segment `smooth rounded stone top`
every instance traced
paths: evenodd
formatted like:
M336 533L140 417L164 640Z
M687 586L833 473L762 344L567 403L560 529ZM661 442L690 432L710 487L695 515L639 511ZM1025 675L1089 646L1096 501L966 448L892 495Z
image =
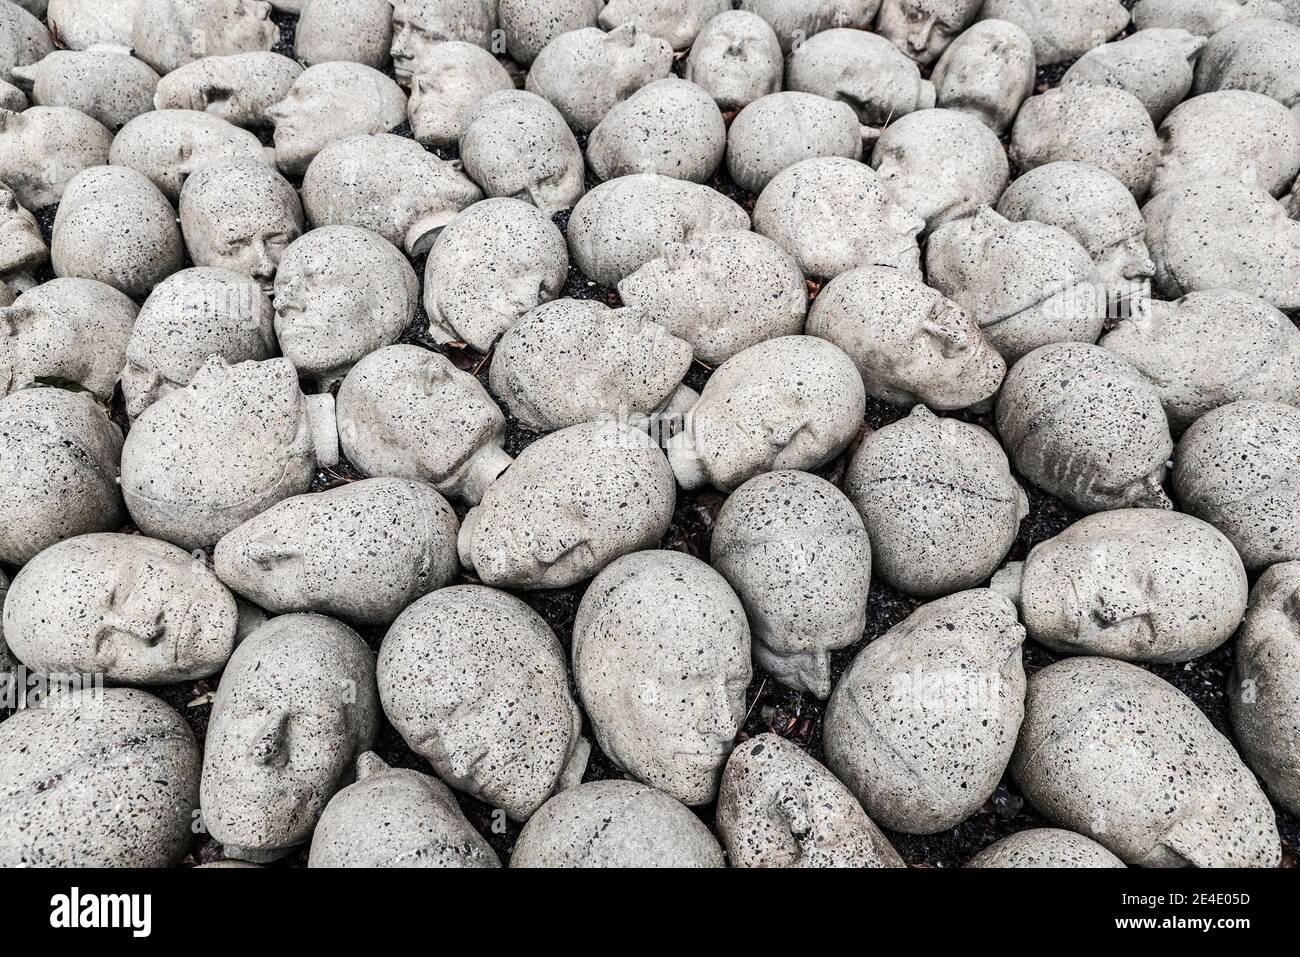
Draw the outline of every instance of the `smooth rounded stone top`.
M21 86L30 90L32 103L41 106L63 106L78 110L111 129L117 129L131 119L154 108L154 94L160 78L146 63L122 53L99 50L82 52L57 49L33 65L14 67L10 74Z
M270 18L270 4L259 0L233 2L229 0L137 0L130 44L137 56L163 75L204 57L259 51L270 51L278 37L278 27Z
M585 159L575 137L558 111L541 97L523 90L505 90L490 94L479 102L460 141L460 155L467 173L490 196L526 200L548 216L574 207L585 193Z
M1021 654L1024 633L1010 600L983 589L957 593L925 605L859 653L836 687L825 716L824 737L828 765L862 803L871 819L890 829L912 834L931 834L951 828L977 811L996 789L1011 756L1022 719L1026 679Z
M705 824L683 804L661 791L629 780L603 780L586 783L555 796L533 815L519 835L509 864L514 868L725 868L724 851Z
M936 416L924 406L917 406L909 416L870 434L853 455L844 478L844 490L862 516L870 538L876 575L905 593L929 599L969 588L987 580L1003 561L1017 539L1020 523L1030 513L1026 494L1012 475L1007 457L995 438L980 427Z
M617 557L642 549L657 547L671 524L677 494L672 472L662 452L645 432L616 422L576 425L543 437L528 447L463 520L458 546L462 565L486 584L531 589L564 588L589 579Z
M304 5L295 30L294 49L296 57L307 66L333 61L345 61L361 63L376 69L383 69L389 60L392 41L394 4L387 0L312 0Z
M912 113L888 125L876 143L871 162L893 199L907 210L926 220L926 233L944 224L972 216L983 206L995 206L1010 180L1009 160L997 135L975 118L954 110L928 109Z
M292 364L283 358L231 366L217 356L209 358L188 386L160 398L134 423L123 449L121 486L133 521L146 533L189 549L210 547L231 530L285 498L306 492L319 466L337 462L337 438L334 433L333 402L330 396L303 396Z
M1300 331L1283 313L1257 298L1225 289L1191 294L1173 303L1148 300L1134 315L1119 322L1099 343L1128 361L1151 381L1162 400L1173 433L1181 433L1200 417L1218 407L1244 399L1280 401L1300 408Z
M602 302L565 299L535 308L502 336L496 346L489 374L490 388L520 425L534 431L545 432L600 419L611 419L635 425L660 412L679 387L691 364L691 345L648 319L636 308L611 309Z
M985 0L980 16L982 20L997 19L1011 21L1024 28L1033 39L1037 63L1041 67L1074 60L1118 35L1130 24L1130 13L1120 0Z
M996 426L1016 470L1028 480L1081 512L1095 512L1119 508L1172 507L1162 487L1174 446L1159 395L1147 379L1124 359L1098 346L1079 343L1059 343L1035 350L1011 368L996 406Z
M173 204L178 201L185 179L209 165L242 160L272 165L273 158L270 151L263 148L256 135L231 123L212 113L186 109L159 109L142 115L127 123L113 140L107 161L114 165L133 168L148 177Z
M219 356L231 365L251 360L267 360L277 355L271 303L256 280L222 269L197 267L178 271L156 286L138 312L126 349L126 366L121 371L122 390L128 416L133 421L161 397L189 384L210 356Z
M1198 62L1194 90L1196 95L1218 90L1236 89L1252 91L1268 96L1291 108L1300 105L1300 26L1265 17L1255 17L1228 25L1209 39Z
M328 145L352 136L386 133L406 121L407 98L397 83L375 69L359 63L332 61L307 68L296 78L283 98L268 109L265 116L276 126L274 136L276 164L285 174L298 175L305 173L312 160Z
M1076 656L1048 666L1030 678L1023 728L1010 767L1021 792L1047 820L1097 841L1130 865L1149 867L1277 867L1281 854L1274 810L1233 747L1190 700L1170 684L1134 664L1100 658Z
M1036 80L1037 65L1032 40L1022 27L1004 20L984 20L974 24L951 43L935 65L931 79L936 88L936 107L970 113L999 135L1008 129L1023 103L1033 92Z
M0 865L7 867L174 867L179 863L193 837L191 827L197 802L201 752L187 723L173 708L146 692L133 689L85 688L57 692L40 707L18 710L0 726Z
M1300 813L1300 763L1295 729L1300 721L1300 562L1287 562L1272 566L1260 578L1251 594L1250 609L1237 641L1235 668L1229 680L1228 700L1234 732L1244 759L1263 781L1272 798L1293 814Z
M429 335L438 343L462 342L486 354L498 337L539 306L560 296L568 277L569 257L564 236L550 219L533 205L517 199L497 198L475 203L452 221L438 236L426 261L424 281L424 305L429 318Z
M585 769L591 746L581 734L582 716L569 690L564 651L546 622L520 599L501 591L477 585L464 585L438 590L414 603L396 619L383 641L376 671L384 712L410 748L428 760L440 778L519 821L525 821L556 792L578 784Z
M852 793L824 767L796 745L776 735L766 732L735 747L723 773L717 808L717 826L726 845L732 866L767 868L900 868L906 865L885 836L868 817Z
M865 30L870 28L880 6L881 0L740 0L740 10L756 13L771 25L779 38L783 51L787 54L810 37L835 27L847 27Z
M1196 60L1205 44L1204 38L1180 29L1152 29L1138 32L1124 39L1092 49L1077 61L1066 73L1061 82L1062 89L1080 86L1114 87L1131 93L1145 106L1153 121L1158 125L1191 91Z
M1064 655L1097 655L1131 661L1161 663L1186 661L1211 652L1230 638L1245 614L1248 586L1245 569L1230 542L1210 525L1183 513L1154 509L1125 509L1086 516L1057 536L1034 547L1022 569L1013 565L1010 576L1020 575L1018 602L1030 638Z
M897 49L887 38L861 30L836 28L824 31L797 45L789 57L786 74L786 85L789 90L810 93L845 102L853 108L863 126L875 131L911 112L936 106L936 89L930 81L922 79L917 64Z
M753 211L753 230L771 239L793 256L807 277L831 278L858 266L891 266L916 279L921 279L918 237L926 222L892 200L880 177L869 166L847 158L820 158L802 161L778 174L760 195Z
M366 626L385 626L417 598L452 583L460 573L455 543L459 524L449 503L429 485L397 478L376 478L352 483L320 493L300 495L284 500L225 535L217 545L213 558L217 575L231 588L271 613L316 612Z
M872 565L871 544L862 521L851 502L831 483L802 471L776 471L753 478L728 497L717 518L712 537L710 560L740 597L750 623L756 659L764 669L786 685L825 699L831 692L831 653L863 638Z
M875 25L876 32L890 40L899 50L920 64L927 65L934 63L952 42L970 26L980 11L984 0L883 0Z
M716 15L732 9L731 0L610 0L598 16L598 25L608 32L627 25L635 26L638 30L667 40L675 51L684 51L690 48L703 27Z
M1055 828L1039 827L1018 832L996 842L978 853L965 864L966 868L1001 869L1030 868L1073 868L1088 869L1121 868L1126 866L1121 860L1096 841L1073 832Z
M65 49L86 50L98 47L115 47L122 51L130 51L135 13L141 0L49 0L46 12L49 34L57 35Z
M746 692L752 676L750 631L744 608L723 577L705 563L678 551L643 551L618 559L599 574L586 591L574 621L572 654L575 685L602 751L629 774L689 805L707 804L717 796L721 772L745 717Z
M654 173L699 183L707 182L718 168L726 149L728 134L720 110L709 95L691 82L673 76L648 84L611 109L592 132L588 142L587 160L596 176L603 180L639 173Z
M1115 176L1140 200L1148 193L1156 170L1159 142L1151 116L1140 100L1124 90L1113 87L1079 85L1066 88L1056 88L1026 100L1015 122L1010 149L1011 161L1024 172L1055 161L1072 160L1091 164Z
M927 246L926 272L930 284L972 314L992 344L1012 364L1033 350L1052 343L1069 342L1094 343L1103 331L1108 311L1108 290L1089 252L1062 228L1032 221L1012 222L985 206L972 217L947 224L934 232Z
M479 46L461 41L447 41L434 46L421 64L421 72L411 80L411 94L406 110L414 137L425 146L446 147L457 145L464 135L480 102L494 92L514 89L513 77L493 55Z
M822 288L809 313L806 333L829 340L850 356L861 375L868 395L889 403L904 406L922 403L940 411L964 409L993 398L1005 376L1007 365L968 312L918 280L886 267L865 267L842 273Z
M760 473L781 469L815 470L834 459L848 447L863 425L866 395L862 379L851 359L834 344L815 336L788 336L759 343L735 355L714 372L694 406L687 412L684 430L670 440L667 453L678 482L687 490L709 485L729 492Z
M1296 504L1300 489L1300 408L1275 402L1244 400L1217 408L1196 421L1187 431L1178 445L1173 476L1176 498L1185 510L1215 526L1233 543L1249 570L1256 573L1275 563L1300 560L1300 511Z
M18 202L13 191L0 182L0 275L6 283L12 283L10 290L35 284L34 275L37 270L49 261L49 252L36 217Z
M50 545L76 535L118 529L127 519L117 481L118 466L122 451L122 434L91 395L54 388L27 389L0 399L0 486L6 490L0 501L0 561L15 565L24 564Z
M697 35L686 61L684 77L707 92L724 112L739 110L762 97L780 91L784 74L784 58L779 40L772 28L762 17L744 10L727 10L713 17Z
M395 73L399 83L407 86L413 75L418 75L427 59L440 43L448 41L465 41L491 50L497 25L496 0L392 0L392 35L391 54Z
M105 126L78 110L62 106L33 106L21 112L0 110L0 181L9 188L22 206L30 210L37 211L60 202L70 182L83 171L108 163L113 135Z
M202 560L171 544L137 535L98 533L67 539L41 552L17 573L4 606L5 636L14 655L33 672L52 674L102 674L107 682L125 684L174 684L209 676L221 670L235 647L239 613L234 597Z
M19 295L13 304L0 310L0 396L45 381L74 383L106 403L111 399L126 358L127 346L138 309L126 295L107 285L91 280L70 278L50 280Z
M501 865L493 849L466 819L450 789L435 777L405 768L390 768L375 752L365 752L357 761L357 781L337 793L325 808L313 833L308 866L315 868L495 868Z
M1182 29L1204 37L1209 37L1239 20L1263 17L1282 19L1285 14L1284 5L1276 0L1139 0L1132 13L1135 26L1140 30L1156 28Z
M337 419L341 446L349 462L369 477L390 476L429 483L443 494L477 504L492 481L512 463L504 448L506 420L501 410L473 376L456 368L445 356L412 344L386 346L365 357L349 372L337 394Z
M606 0L549 0L544 5L531 0L498 0L498 15L505 42L506 51L513 60L524 66L531 64L541 50L562 33L598 26L597 20Z
M803 160L821 157L842 157L857 161L863 157L863 133L857 115L848 104L810 93L794 92L776 92L758 99L743 108L731 124L727 142L727 169L734 182L748 192L759 193L782 171Z
M480 188L465 175L459 162L442 160L415 141L391 134L352 136L327 145L310 164L300 189L304 208L313 228L328 225L353 225L376 232L414 258L427 252L441 230L463 210L483 198Z
M1257 186L1226 178L1183 182L1160 193L1142 209L1148 227L1147 239L1157 267L1155 285L1166 298L1177 298L1193 292L1222 289L1239 291L1262 299L1283 310L1300 309L1300 223L1288 217L1288 208Z
M210 112L238 126L259 127L275 125L268 111L286 97L304 69L297 62L281 54L269 52L253 52L203 58L170 73L158 85L153 102L157 109L186 109Z
M312 230L294 241L282 252L274 287L275 331L280 347L302 376L327 387L341 380L358 361L382 347L395 343L418 316L420 280L404 254L380 235L354 226L338 225Z
M997 211L1012 222L1033 221L1063 229L1085 248L1097 266L1103 283L1110 289L1126 289L1154 275L1155 265L1146 244L1146 223L1135 200L1123 183L1102 169L1085 163L1060 161L1035 168L1012 182L998 202Z
M575 30L559 35L538 53L527 76L525 88L551 102L570 126L581 133L593 130L614 106L648 83L669 76L673 60L673 50L669 42L629 24L607 32L594 27Z
M1243 90L1224 90L1195 97L1174 108L1160 128L1160 160L1152 187L1153 195L1183 183L1223 177L1251 181L1277 198L1288 193L1300 170L1300 119L1280 103L1260 94Z
M666 245L693 241L708 234L750 229L750 217L741 206L709 187L655 174L638 174L604 182L581 199L569 220L568 241L573 262L590 280L612 288L647 263L661 255Z
M237 645L214 696L205 742L200 796L204 826L229 857L263 863L279 858L307 839L330 798L352 778L358 757L373 746L381 715L375 680L375 656L355 632L343 624L322 616L293 614L271 619Z

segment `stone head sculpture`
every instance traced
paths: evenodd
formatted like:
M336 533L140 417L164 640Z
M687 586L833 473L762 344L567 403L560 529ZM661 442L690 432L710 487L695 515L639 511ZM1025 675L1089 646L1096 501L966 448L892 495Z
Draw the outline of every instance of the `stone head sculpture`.
M959 110L976 116L999 135L1009 128L1024 101L1033 92L1037 69L1032 39L1019 25L1002 20L984 20L974 24L951 43L935 66L931 79L936 88L936 105L941 108Z
M1198 62L1193 93L1198 96L1216 90L1236 89L1247 90L1269 96L1290 108L1300 105L1300 25L1265 17L1255 17L1230 24L1209 38Z
M505 42L505 50L513 60L522 65L529 65L549 42L565 32L598 26L597 19L605 4L605 0L552 0L543 7L531 0L498 0L498 15Z
M413 134L425 146L446 147L458 144L468 128L470 119L480 102L494 92L514 89L514 83L509 73L493 55L477 45L461 41L446 41L433 47L420 63L420 72L410 79L411 94L407 110Z
M270 50L278 35L277 26L270 20L271 4L262 0L138 0L132 31L131 44L136 55L164 75L186 64L206 56Z
M1186 98L1192 88L1196 61L1205 43L1204 38L1182 30L1153 29L1141 31L1129 37L1091 50L1069 69L1062 80L1062 87L1088 85L1119 88L1131 93L1141 101L1156 124L1161 123L1171 110Z
M864 30L869 29L881 5L881 0L741 0L740 9L758 14L772 26L779 38L784 52L788 54L792 49L813 36L827 30L846 27Z
M674 50L683 51L689 49L705 25L714 17L724 12L731 12L733 4L729 0L611 0L600 13L598 19L599 26L607 32L631 24L641 31L668 40Z
M687 60L684 77L708 92L723 111L738 110L760 98L780 90L783 81L784 59L779 40L772 28L762 17L744 10L734 11L729 10L712 17L696 37Z
M490 0L393 0L391 53L395 72L399 82L405 85L422 70L425 60L442 41L465 41L484 48L490 48L497 23L496 4Z
M41 20L17 3L0 12L0 68L0 80L12 81L12 69L16 66L25 66L38 62L54 50L50 31Z
M185 109L209 112L236 125L246 127L262 127L275 125L270 110L287 96L304 69L296 61L278 53L252 52L202 58L170 73L158 83L153 102L157 109Z
M921 64L933 64L958 35L970 26L980 11L983 0L883 0L876 21L876 31L891 41L904 53Z
M295 54L300 61L308 66L331 61L347 61L360 63L382 70L389 62L392 42L394 4L389 0L314 0L300 14L295 35Z
M1138 30L1157 28L1185 30L1197 35L1209 37L1238 21L1260 17L1282 19L1284 15L1284 4L1274 0L1140 0L1133 9L1133 21Z
M1091 49L1102 45L1123 31L1130 22L1129 10L1118 0L986 0L980 12L981 20L996 19L1010 21L1022 27L1033 39L1038 66L1047 66L1076 59Z
M78 110L113 131L135 117L152 109L159 77L147 64L122 52L102 50L88 51L56 50L34 65L14 67L10 74L18 85L30 93L32 103L36 105L69 107Z
M77 110L60 106L34 106L19 113L0 109L0 178L23 207L35 211L60 202L68 183L83 170L107 164L114 135L102 124Z
M863 131L856 112L848 104L811 93L784 91L764 96L744 107L733 121L728 132L727 169L734 182L748 192L759 193L782 171L803 160L825 157L842 157L855 160L863 157Z
M160 109L140 116L125 125L114 139L109 155L109 163L135 169L149 178L173 204L177 202L186 178L209 165L245 160L273 166L272 152L262 146L256 135L231 123L212 113L186 109Z
M720 165L728 142L728 134L721 112L711 97L691 82L673 76L651 82L611 109L592 132L587 146L587 160L593 172L602 180L639 173L656 173L698 183L709 181Z
M126 51L132 47L132 31L136 10L141 0L53 0L47 5L46 16L50 33L57 35L68 50L86 50L96 47L113 47Z

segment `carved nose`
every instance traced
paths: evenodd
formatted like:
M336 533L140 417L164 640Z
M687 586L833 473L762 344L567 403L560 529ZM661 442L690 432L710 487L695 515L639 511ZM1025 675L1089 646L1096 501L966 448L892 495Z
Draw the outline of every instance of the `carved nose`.
M284 714L273 716L260 731L250 747L250 756L256 764L281 768L287 765L288 757L286 728L288 716Z

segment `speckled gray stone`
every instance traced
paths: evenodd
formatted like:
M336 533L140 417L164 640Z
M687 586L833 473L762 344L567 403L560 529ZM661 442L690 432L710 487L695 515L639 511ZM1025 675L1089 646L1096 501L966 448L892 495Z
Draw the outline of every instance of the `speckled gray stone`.
M516 843L509 866L515 868L720 868L726 866L723 850L705 824L685 806L662 791L628 780L593 781L560 793L540 809L523 828Z
M1097 841L1130 865L1149 867L1278 866L1281 854L1274 810L1232 746L1190 700L1168 683L1131 663L1082 656L1058 662L1039 671L1030 679L1022 732L1010 766L1020 790L1045 819Z
M877 174L867 165L845 158L821 158L802 161L778 174L760 195L753 212L754 231L771 239L793 256L806 276L829 278L861 266L877 265L895 267L913 278L920 279L920 254L916 238L926 223L894 202Z
M142 299L161 281L182 268L184 247L174 211L164 195L142 174L128 167L96 166L81 172L69 183L55 218L51 244L51 259L56 276L98 280L136 299Z
M130 41L135 53L162 76L201 57L270 50L278 37L278 28L270 18L270 4L259 0L137 0Z
M35 216L18 202L12 190L0 183L0 281L10 284L11 290L24 290L36 284L32 273L48 262L49 252Z
M4 606L5 636L14 655L33 672L52 674L102 674L107 682L127 684L173 684L210 676L224 666L235 646L240 614L234 597L205 563L172 544L136 535L101 533L75 537L49 547L24 566L15 578Z
M462 565L486 584L531 589L564 588L590 578L616 558L640 549L657 547L671 524L676 495L672 472L662 452L644 432L612 421L574 426L546 436L530 445L463 520L458 546Z
M581 132L593 130L614 106L648 83L668 76L673 62L673 50L668 41L627 24L607 33L597 28L584 28L559 35L538 53L527 76L525 88L551 102L570 126Z
M413 140L390 134L352 136L325 146L308 169L301 188L303 205L312 226L354 225L376 232L414 258L427 253L439 231L464 209L483 198L482 192L464 173L459 162L441 160Z
M450 505L431 486L398 478L377 478L351 483L320 493L296 496L278 503L222 537L214 553L215 572L229 587L272 613L316 612L364 626L385 626L417 598L452 583L460 571L455 547L458 522Z
M674 397L691 365L692 346L633 308L611 309L602 302L565 299L542 305L513 326L498 341L490 368L489 384L492 391L524 428L545 432L600 419L612 419L636 425L659 411ZM692 403L696 394L684 389L686 406Z
M573 632L573 670L576 687L602 751L634 777L690 805L706 804L716 798L721 772L745 717L746 690L752 677L750 631L743 606L724 578L708 565L681 552L658 550L634 553L614 561L591 583L578 609Z
M525 91L507 90L491 94L483 99L473 113L460 143L460 154L467 173L490 196L526 200L548 216L573 207L585 192L585 160L576 139L557 110L541 97Z
M479 103L494 92L514 89L513 78L494 56L480 47L461 41L448 41L435 45L424 59L420 73L413 78L407 112L414 137L425 146L446 147L457 145L465 133Z
M598 26L597 18L606 0L549 0L541 5L534 0L498 0L498 14L507 52L513 60L522 65L528 66L546 45L561 34L575 30Z
M780 40L783 50L787 53L811 37L829 29L846 27L866 30L870 28L880 6L880 0L741 0L740 9L758 14L771 24Z
M141 0L49 0L46 16L51 33L58 35L63 46L75 50L86 50L98 47L114 47L123 52L129 51L132 45L132 32L135 14Z
M285 498L306 492L318 468L338 462L332 396L303 396L292 364L283 358L230 365L216 355L207 360L188 386L163 396L134 423L123 449L121 486L132 518L143 532L190 549L209 547L237 526Z
M140 690L83 688L59 693L42 707L19 710L0 726L0 860L4 867L175 867L180 861L193 837L191 827L197 800L201 752L187 723L172 707Z
M1138 29L1164 28L1183 29L1198 35L1209 37L1238 20L1266 17L1281 19L1284 15L1284 6L1276 0L1139 0L1133 9L1133 22Z
M133 118L154 108L154 93L159 81L158 75L144 62L118 52L56 50L31 66L13 68L11 74L20 86L30 91L32 104L44 106L61 106L76 109L111 129L117 129Z
M608 32L632 24L640 31L667 40L675 51L684 51L689 49L704 26L715 16L732 8L731 0L610 0L598 16L598 25Z
M772 241L749 231L711 233L687 243L668 244L657 259L652 260L617 284L622 303L635 308L693 346L695 359L714 366L760 341L802 333L808 306L808 290L797 262Z
M1159 394L1140 372L1119 356L1097 346L1079 343L1059 343L1038 348L1012 367L997 402L996 425L1010 459L1022 476L1081 512L1138 507L1170 508L1170 503L1162 487L1173 446Z
M1290 562L1274 565L1262 575L1251 594L1250 609L1237 642L1235 668L1229 680L1228 700L1233 727L1243 758L1263 780L1272 797L1292 814L1300 813L1300 758L1295 730L1300 719L1300 563Z
M37 62L54 51L51 35L42 22L17 4L6 4L0 10L0 79L11 80L14 66L26 66Z
M300 376L316 381L325 389L342 379L355 363L381 347L395 343L418 315L420 287L416 272L401 251L379 235L357 227L342 225L314 229L292 242L283 252L274 282L275 330L281 350L294 364Z
M387 0L305 0L295 33L294 52L298 59L308 66L331 61L347 61L359 63L382 70L389 60L393 28L393 4Z
M1198 95L1217 90L1235 89L1248 90L1268 96L1291 108L1300 105L1300 26L1269 18L1257 17L1239 21L1224 28L1211 37L1203 51L1197 66L1194 93Z
M843 273L824 286L809 312L806 333L829 340L849 355L861 374L867 394L882 401L905 406L922 403L938 410L964 409L984 402L995 395L1006 373L1006 363L976 323L970 313L919 281L889 267L865 267Z
M1176 499L1185 510L1214 525L1233 543L1249 570L1256 573L1277 562L1300 560L1300 510L1296 506L1300 477L1300 408L1275 402L1243 400L1211 410L1190 427L1178 445L1173 476Z
M1170 111L1187 97L1192 87L1195 62L1206 40L1184 30L1152 29L1141 31L1119 41L1094 48L1078 60L1066 73L1061 83L1062 88L1081 86L1115 87L1134 95L1145 107L1155 123L1160 124Z
M872 564L871 545L860 516L842 493L826 480L799 471L776 471L753 478L728 497L714 525L710 561L742 599L752 631L754 656L764 670L786 685L825 699L831 692L831 653L859 641L863 637Z
M984 20L999 19L1013 22L1021 26L1033 39L1038 65L1042 67L1073 60L1120 34L1130 23L1130 14L1120 0L985 0L980 16Z
M936 105L940 108L957 110L971 114L1000 135L1008 129L1024 101L1033 92L1036 79L1036 62L1032 40L1021 26L1002 20L984 20L973 25L953 41L934 67L931 79L936 88Z
M130 167L146 175L173 204L177 202L186 178L209 165L242 160L273 166L273 152L262 146L256 135L232 124L212 113L186 109L150 111L127 123L114 139L108 161L114 165Z
M265 360L277 355L270 300L255 280L226 270L207 268L190 268L175 273L154 288L137 315L126 349L126 365L120 376L128 417L134 420L159 398L189 384L210 355L218 355L230 365L250 360Z
M944 225L933 233L927 246L926 270L929 284L971 313L995 348L1012 364L1042 345L1061 342L1095 342L1103 330L1108 308L1108 290L1088 251L1064 229L1032 221L1012 222L985 206L975 216Z
M654 173L699 183L708 182L720 165L728 142L728 134L720 110L709 95L691 82L673 76L646 85L610 110L592 132L588 142L587 161L595 175L603 180L639 173Z
M467 820L447 786L430 775L403 768L390 768L375 752L366 752L357 759L357 781L337 793L323 811L313 834L308 865L314 868L500 868L496 853Z
M749 229L750 217L741 206L709 187L655 174L638 174L614 179L593 189L576 206L569 221L568 240L572 260L588 278L605 286L614 286L652 260L658 258L668 244L690 242L707 234Z
M987 580L1014 545L1021 521L1030 513L1025 493L1012 475L1006 455L993 436L980 427L937 416L921 405L908 416L869 435L852 457L844 478L844 490L863 518L871 544L876 575L904 593L930 599L973 587Z
M696 403L687 411L684 430L669 441L668 455L678 482L687 490L710 485L729 492L760 473L780 469L814 470L834 459L847 448L863 425L866 395L862 379L851 359L834 344L815 336L790 336L764 341L733 356L713 373Z
M1190 294L1174 303L1147 300L1134 315L1121 321L1099 343L1130 362L1151 381L1162 400L1173 433L1181 433L1201 416L1222 405L1244 399L1282 401L1300 408L1300 330L1281 312L1253 297L1225 289Z
M200 797L204 825L212 838L224 845L225 856L262 863L280 858L307 839L330 798L352 778L358 757L373 746L381 716L375 681L375 656L354 631L329 617L294 614L272 619L238 644L215 693L205 741Z
M60 202L69 183L82 171L107 163L113 136L102 124L77 110L61 106L34 106L18 114L0 109L0 182L9 187L21 205L35 211Z
M512 463L504 451L505 417L497 405L473 376L456 368L445 356L414 345L391 345L371 353L352 368L338 392L337 417L341 446L349 461L363 473L371 477L390 476L429 483L445 495L477 504L490 484Z
M712 18L697 36L686 61L684 77L706 91L723 111L739 110L762 97L780 91L783 82L784 60L779 40L770 25L757 14L728 10Z
M0 501L0 561L19 566L58 541L89 532L116 530L127 520L116 478L122 449L122 433L90 395L51 388L26 390L0 399L0 486L7 491Z
M247 127L263 127L275 124L268 111L286 97L304 69L297 62L281 54L269 52L254 52L220 56L209 56L174 71L158 82L153 102L157 109L190 109L210 112L235 125Z
M21 89L9 82L0 80L0 108L10 112L21 113L29 107L29 102L26 94Z
M949 829L971 815L992 795L1009 761L1021 723L1026 680L1020 652L1025 635L1009 599L984 589L957 593L925 605L859 653L836 687L825 716L824 730L827 764L862 803L869 817L883 826L906 833L929 834Z
M582 717L569 689L563 648L543 619L520 599L501 591L473 584L441 589L415 602L397 618L385 637L378 658L378 685L384 712L410 748L428 760L441 779L524 822L553 794L580 782L591 747L581 735Z
M863 134L857 115L848 104L810 93L778 92L763 97L744 107L731 124L727 142L727 170L733 181L749 192L759 193L782 171L803 160L821 157L843 157L856 161L863 157Z
M1124 863L1104 847L1091 839L1070 831L1053 828L1039 827L1018 832L996 842L974 856L966 864L966 868L999 869L1030 868L1036 869L1059 868L1099 869L1125 867Z
M1186 661L1210 653L1230 638L1245 614L1248 585L1245 569L1229 541L1211 526L1189 515L1158 509L1125 509L1086 516L1057 536L1034 547L1023 566L1016 562L993 585L1018 601L1029 637L1062 655L1097 655L1131 661L1162 663Z
M17 690L14 686L15 672L19 664L9 650L4 635L3 622L0 618L0 697L8 701L11 693ZM0 570L0 610L5 603L9 584L9 578Z
M496 0L393 0L391 53L397 81L407 86L412 76L420 74L426 57L442 42L453 40L469 42L485 48L493 46L497 23Z
M924 66L934 63L952 42L970 26L980 11L984 0L883 0L875 25L876 32L890 40L902 52Z

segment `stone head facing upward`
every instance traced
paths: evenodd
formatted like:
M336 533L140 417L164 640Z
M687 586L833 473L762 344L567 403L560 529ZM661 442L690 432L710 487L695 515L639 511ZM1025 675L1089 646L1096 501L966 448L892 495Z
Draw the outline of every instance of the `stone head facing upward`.
M427 58L445 41L465 41L484 48L490 48L497 23L496 3L491 0L393 0L391 53L397 81L407 86L413 76L421 72Z
M687 60L684 76L710 94L723 111L738 110L761 97L779 91L783 82L784 59L779 40L769 24L758 15L745 11L725 11L710 20L696 38Z
M1032 40L1022 27L1008 21L984 20L973 25L953 41L936 64L931 78L936 88L936 104L939 108L960 110L974 115L999 135L1008 128L1024 101L1033 92L1037 67Z
M410 99L406 109L414 137L425 146L446 147L459 144L480 101L495 92L514 89L513 79L497 59L479 46L461 41L448 41L435 46L421 64L420 72L412 78Z
M921 64L930 64L936 61L949 45L971 25L980 11L983 0L883 0L876 22L876 31L890 40L904 53Z

